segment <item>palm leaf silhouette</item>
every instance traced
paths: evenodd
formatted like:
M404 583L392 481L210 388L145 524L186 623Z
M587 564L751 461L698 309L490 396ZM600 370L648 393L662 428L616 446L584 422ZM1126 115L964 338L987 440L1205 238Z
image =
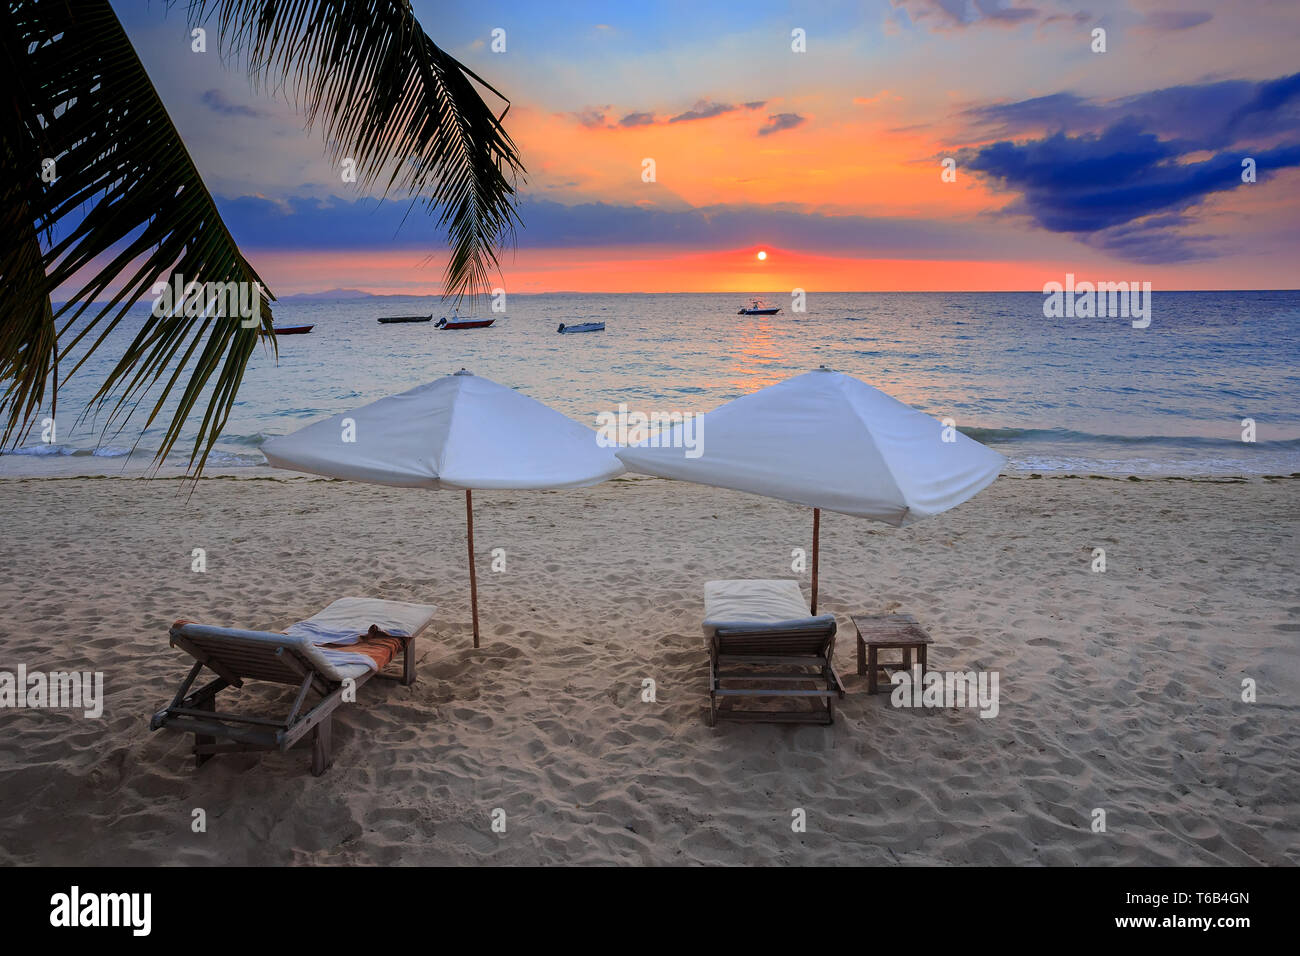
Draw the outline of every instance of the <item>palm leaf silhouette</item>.
M255 322L214 309L198 316L175 312L146 321L92 397L91 407L108 413L104 428L122 428L143 408L142 431L167 418L155 463L169 455L191 415L202 412L188 457L192 472L199 475L229 415L260 330L274 349L270 292L236 245L108 0L11 0L0 14L0 54L8 79L0 99L8 114L0 125L0 224L4 229L0 272L0 447L24 439L46 397L56 409L61 365L78 349L71 375L95 353L154 282L241 283L254 290ZM446 230L452 246L443 289L458 298L486 290L500 244L513 237L515 182L523 171L513 144L475 86L492 89L427 38L406 2L195 2L189 4L192 23L216 26L224 54L243 60L251 75L270 89L282 90L325 135L333 159L354 159L362 186L421 198ZM75 289L56 310L51 295L64 287Z

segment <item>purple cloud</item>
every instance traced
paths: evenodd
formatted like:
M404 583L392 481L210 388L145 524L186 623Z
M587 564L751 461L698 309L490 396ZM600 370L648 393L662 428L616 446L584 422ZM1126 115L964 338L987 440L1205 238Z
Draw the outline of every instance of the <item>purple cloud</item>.
M1185 150L1216 149L1249 140L1266 141L1281 136L1300 136L1300 73L1265 81L1230 80L1170 87L1109 101L1094 101L1067 91L1015 102L973 107L963 113L974 125L977 132L972 138L1000 137L1011 138L1060 131L1073 133L1098 132L1125 119L1133 119L1160 137L1189 144Z
M712 118L722 114L735 111L737 107L733 105L701 100L696 103L692 108L669 119L669 123L673 123Z
M222 115L251 117L255 118L267 115L264 111L231 101L221 90L213 88L206 91L200 97L201 102L209 109Z
M1148 263L1203 258L1211 252L1176 231L1192 221L1185 213L1213 194L1242 187L1242 159L1247 156L1255 160L1258 180L1262 182L1284 168L1300 166L1300 140L1270 149L1242 149L1216 153L1205 160L1189 161L1189 156L1204 148L1184 141L1163 140L1131 116L1100 132L1069 136L1062 130L1044 138L1022 142L1003 141L961 152L961 165L1020 195L1006 212L1025 215L1048 231L1074 234L1087 241Z
M573 114L584 127L591 128L600 128L606 126L606 112L610 107L589 107Z
M758 135L763 136L770 135L780 131L794 128L806 122L807 118L795 113L781 113L769 115L765 125L757 131Z
M983 257L992 249L1013 249L1020 255L1041 247L1041 239L1025 238L1021 229L992 227L986 223L816 213L794 206L714 205L695 208L660 208L599 202L571 205L531 196L521 201L520 214L526 226L517 233L520 250L654 244L686 248L713 249L744 246L760 236L773 245L809 250L850 250L868 255L904 255L916 258ZM233 199L217 197L222 216L236 237L259 249L329 250L377 247L426 255L432 245L445 241L445 231L431 220L409 215L408 203L365 200L323 202L298 198L280 201L248 196Z
M1213 19L1213 13L1206 11L1185 11L1167 10L1150 12L1144 17L1143 26L1160 31L1175 31L1189 29L1203 24Z
M1041 18L1044 12L1037 7L1003 7L1003 0L894 0L894 6L903 10L914 21L936 20L943 27L964 27L982 23L1010 26Z

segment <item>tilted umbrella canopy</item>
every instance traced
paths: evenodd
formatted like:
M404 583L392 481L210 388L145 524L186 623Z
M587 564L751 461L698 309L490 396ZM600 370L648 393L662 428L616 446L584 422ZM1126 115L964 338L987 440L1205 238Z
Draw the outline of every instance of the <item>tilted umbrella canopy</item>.
M460 490L557 489L590 486L620 474L624 469L611 450L597 444L597 433L544 404L510 388L463 371L306 426L292 434L267 440L261 449L272 466L350 480L394 486Z
M813 609L816 605L816 535L820 508L901 526L944 511L970 498L995 480L1005 460L1001 455L856 378L823 367L739 398L701 416L691 437L679 424L659 437L656 448L647 442L618 450L618 457L633 471L758 494L814 507ZM697 457L689 457L684 437L695 438Z
M472 490L577 488L597 484L625 470L610 448L599 446L597 433L547 406L512 389L463 371L323 420L264 443L261 449L272 466L335 478L400 487L463 490L465 494L475 647L479 644L472 516Z

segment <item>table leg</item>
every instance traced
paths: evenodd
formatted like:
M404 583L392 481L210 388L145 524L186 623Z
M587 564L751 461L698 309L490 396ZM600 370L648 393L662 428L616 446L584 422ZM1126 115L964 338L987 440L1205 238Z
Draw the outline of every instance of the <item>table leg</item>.
M860 634L857 639L857 674L861 676L866 674L866 645Z
M877 649L875 645L868 646L868 694L876 694L878 689L878 666Z

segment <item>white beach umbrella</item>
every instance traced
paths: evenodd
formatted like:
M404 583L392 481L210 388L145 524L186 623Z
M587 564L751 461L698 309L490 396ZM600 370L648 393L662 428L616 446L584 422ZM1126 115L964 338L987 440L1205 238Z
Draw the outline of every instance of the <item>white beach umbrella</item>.
M828 510L902 526L951 508L970 498L995 480L1005 460L1001 455L856 378L823 367L734 400L706 414L696 423L697 457L688 457L682 424L649 441L618 450L617 455L631 471L749 492L813 507L812 611L816 613L820 509Z
M463 371L311 424L291 434L266 440L261 449L272 466L336 478L399 487L464 490L465 496L474 646L480 646L473 536L472 489L572 489L597 484L624 471L612 449L598 445L597 433L553 409L510 388Z

